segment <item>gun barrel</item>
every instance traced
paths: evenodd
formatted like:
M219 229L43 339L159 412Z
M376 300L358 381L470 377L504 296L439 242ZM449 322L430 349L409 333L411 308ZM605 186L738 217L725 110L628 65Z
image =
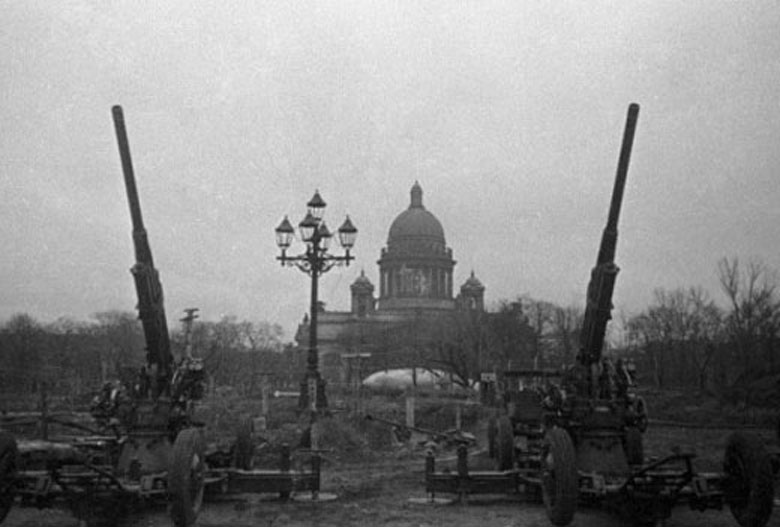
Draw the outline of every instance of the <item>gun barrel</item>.
M163 292L158 273L154 267L152 255L142 217L122 108L117 105L112 107L112 112L122 165L124 179L133 228L132 232L136 262L131 271L134 278L138 300L139 317L142 322L146 344L147 363L155 370L153 392L154 397L167 392L172 374L172 357L163 300Z
M140 207L140 203L136 186L133 167L132 163L122 107L116 104L112 109L113 120L117 137L120 156L123 170L124 178L134 230L143 230L144 228Z
M116 104L112 108L112 112L122 166L127 197L132 221L134 245L137 262L143 262L153 266L153 260L143 221L134 173L122 107Z
M618 228L617 228L630 159L640 106L634 102L629 105L618 164L608 217L597 259L597 264L605 263L614 260L615 254Z
M602 353L607 324L611 317L613 291L619 268L614 264L618 231L617 227L633 142L639 111L639 105L633 102L629 107L606 227L603 233L596 264L592 271L586 294L586 305L580 337L580 350L577 358L580 364L588 366L599 361Z

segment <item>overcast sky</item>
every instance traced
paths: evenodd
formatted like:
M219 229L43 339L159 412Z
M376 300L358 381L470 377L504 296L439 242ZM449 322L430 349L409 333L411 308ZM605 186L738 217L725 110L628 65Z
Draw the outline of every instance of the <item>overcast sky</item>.
M169 320L177 320L183 308L197 305L207 320L227 315L282 323L289 338L308 307L309 279L297 270L279 267L273 229L287 213L296 226L316 188L327 202L326 221L335 229L348 212L359 230L353 266L334 269L323 278L320 295L330 308L348 309L350 284L362 270L378 286L376 263L393 219L408 206L411 184L421 182L425 207L440 219L456 260L455 287L463 283L472 269L485 285L488 305L524 294L562 304L581 304L607 212L628 103L641 105L620 225L615 308L629 314L647 307L655 288L701 285L719 299L716 264L724 255L758 259L780 269L780 102L780 8L775 1L454 1L210 1L0 0L3 14L0 35L0 190L4 199L0 212L0 320L23 311L45 322L64 316L85 320L97 311L134 308L131 229L110 107L123 105L146 228L164 287Z

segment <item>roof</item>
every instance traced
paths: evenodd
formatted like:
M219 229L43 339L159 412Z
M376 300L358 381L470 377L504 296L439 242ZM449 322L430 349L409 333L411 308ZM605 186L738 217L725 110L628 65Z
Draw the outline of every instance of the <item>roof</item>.
M365 276L364 270L361 270L360 276L354 281L350 287L354 290L354 289L358 289L373 290L374 287L370 280Z
M408 239L418 239L425 238L445 244L444 230L438 219L424 207L422 200L422 188L416 181L411 190L411 201L408 209L398 215L391 225L388 237L388 244Z
M466 281L461 287L461 290L472 290L483 291L485 288L481 281L475 277L474 271L472 269L470 277Z

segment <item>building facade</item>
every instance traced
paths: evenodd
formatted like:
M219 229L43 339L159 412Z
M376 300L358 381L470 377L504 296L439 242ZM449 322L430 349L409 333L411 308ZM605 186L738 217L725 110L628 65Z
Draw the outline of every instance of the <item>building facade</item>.
M380 329L407 323L411 320L429 320L459 309L484 310L484 287L473 272L455 295L453 289L453 274L456 263L452 249L447 246L444 230L441 223L423 204L423 190L417 181L411 188L409 207L398 215L390 225L386 247L382 248L378 262L378 290L363 271L351 285L351 311L329 311L321 307L318 316L317 336L321 373L330 383L342 381L343 356L364 352L361 339L344 339L345 335L377 335ZM305 349L308 344L309 324L306 316L296 335L297 344Z

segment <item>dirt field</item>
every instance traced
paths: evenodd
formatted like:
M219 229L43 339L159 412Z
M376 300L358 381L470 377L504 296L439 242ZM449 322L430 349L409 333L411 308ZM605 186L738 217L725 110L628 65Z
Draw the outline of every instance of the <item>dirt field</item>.
M271 495L242 495L223 502L206 504L198 522L200 527L293 527L318 526L451 527L546 527L550 525L541 504L524 502L519 496L493 496L472 498L467 505L458 504L434 505L411 503L408 498L425 498L423 479L423 452L395 449L369 459L357 461L346 459L324 463L322 486L323 492L335 494L336 500L315 503L293 501L281 502ZM700 457L696 466L703 470L717 470L729 430L697 430L652 426L646 436L647 455L661 455L675 444L687 449L694 449ZM3 523L3 527L76 527L80 523L66 511L21 509L15 508ZM728 510L700 513L679 508L667 523L666 527L724 527L738 525ZM168 527L170 523L165 510L158 508L107 520L104 525L150 527ZM620 522L605 512L595 509L579 509L575 517L573 527L620 526ZM780 527L780 511L776 511L769 525ZM473 460L474 465L485 464L484 455ZM767 431L761 433L768 440L773 440L771 432ZM436 467L443 467L446 463L440 459Z

